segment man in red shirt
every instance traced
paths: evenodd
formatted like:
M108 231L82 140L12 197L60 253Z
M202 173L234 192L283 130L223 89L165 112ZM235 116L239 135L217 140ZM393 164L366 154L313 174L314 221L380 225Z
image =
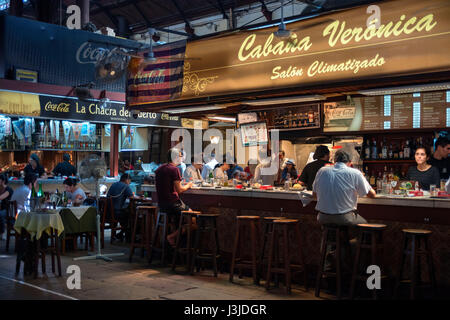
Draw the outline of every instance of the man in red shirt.
M181 201L179 194L186 191L192 187L192 182L187 183L184 187L181 183L182 178L180 172L177 167L181 162L182 152L174 147L168 151L167 158L168 163L161 165L155 172L155 184L158 200L158 205L161 211L165 212L169 215L169 219L174 221L176 226L178 227L181 211L191 210L188 206ZM167 240L171 246L175 246L175 240L178 234L178 230L175 231L167 236Z

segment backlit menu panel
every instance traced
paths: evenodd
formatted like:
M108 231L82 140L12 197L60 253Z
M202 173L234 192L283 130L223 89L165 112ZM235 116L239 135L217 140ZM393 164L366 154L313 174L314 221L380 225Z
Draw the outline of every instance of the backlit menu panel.
M348 102L336 103L326 103L324 107L325 115L324 128L324 132L345 131L395 130L417 129L426 128L443 128L450 127L450 91L434 91L432 92L423 92L392 95L370 96L353 99L353 104L349 107ZM350 108L354 108L352 120L348 119L346 123L340 121L338 127L336 124L337 117L339 109ZM333 112L329 112L330 107Z

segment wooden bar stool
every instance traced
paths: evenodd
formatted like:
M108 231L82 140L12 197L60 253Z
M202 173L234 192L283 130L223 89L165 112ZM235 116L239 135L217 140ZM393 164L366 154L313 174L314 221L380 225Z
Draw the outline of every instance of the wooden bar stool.
M144 255L144 248L146 251L149 258L150 253L151 241L151 237L153 226L154 217L157 209L157 207L153 206L136 206L135 220L132 233L130 248L129 262L131 263L135 248L141 248L141 257L145 256ZM139 224L140 230L140 241L136 243L136 235Z
M149 258L149 264L151 264L153 258L153 254L155 251L161 253L161 265L165 267L166 259L167 244L168 226L169 222L168 221L168 214L159 210L158 213L150 249ZM162 232L160 236L160 248L156 247L156 241L158 236L161 229L162 227Z
M174 251L172 263L172 270L175 270L176 266L176 260L179 253L185 255L187 263L186 265L189 272L190 271L192 252L193 251L191 238L191 234L193 222L193 218L195 218L202 213L199 211L182 211L179 223L178 234L176 240L176 245ZM186 246L181 249L181 238L183 229L187 230L186 231Z
M305 287L307 287L307 279L306 266L303 255L299 226L299 220L295 219L281 219L272 221L272 231L270 235L269 250L267 274L265 288L269 290L272 273L285 275L285 281L286 293L291 294L291 283L292 269L297 269L303 272ZM300 257L300 265L294 265L290 263L291 259L290 258L289 248L290 244L289 239L289 228L294 231L295 236L295 240L298 244ZM283 245L283 252L284 268L272 267L272 263L274 255L274 244L279 242L279 233L282 233Z
M258 278L257 273L258 267L257 254L258 256L257 245L257 239L260 239L257 235L257 228L256 224L260 218L259 216L237 216L237 224L234 242L231 265L229 281L232 282L233 280L235 267L240 269L239 275L241 276L242 268L251 268L252 272L253 280L254 284L258 284ZM251 256L252 260L250 261L243 259L243 251L242 247L245 240L244 236L240 234L245 235L244 231L246 227L250 228L251 250Z
M356 280L366 281L368 277L365 266L362 271L360 270L361 256L361 252L362 250L370 254L370 264L373 265L379 266L382 271L384 270L382 260L382 255L378 254L383 250L383 232L387 226L383 224L357 224L358 234L356 246L356 251L353 268L350 292L350 299L354 299ZM377 289L372 289L373 293L373 299L377 299ZM384 275L383 278L387 278Z
M221 257L220 252L218 235L217 224L217 217L219 217L219 214L201 214L197 216L197 228L194 245L192 258L190 266L190 274L193 274L194 265L198 260L203 261L211 261L213 265L214 277L217 277L218 267L218 261ZM212 247L212 253L204 253L203 243L204 245L203 236L209 234L211 238L213 238L215 243Z
M394 292L394 296L397 297L399 287L401 282L410 283L410 299L415 299L416 293L416 289L420 287L431 287L434 295L436 294L436 283L431 249L429 246L429 237L433 231L417 229L403 229L403 245L401 255L401 261L398 270L398 276ZM421 257L425 256L427 265L430 282L429 284L422 284L421 275ZM410 279L403 279L405 260L408 255L410 258ZM411 243L409 250L408 248L408 244Z
M330 276L336 278L336 283L337 295L338 299L341 299L342 293L342 260L341 251L345 246L348 254L350 250L348 234L348 226L340 226L332 224L323 224L323 230L321 244L321 257L318 270L316 282L315 294L316 298L320 296L320 292L321 282L323 276ZM324 271L327 249L328 245L336 245L336 272ZM334 236L334 239L331 237Z
M258 283L261 275L263 275L263 268L265 264L264 262L265 256L266 245L270 238L273 231L273 221L278 220L287 219L284 217L262 217L263 231L262 247L261 248L259 258L260 263L259 265L259 269L257 277ZM278 254L279 253L278 246L278 241L274 245L274 257L275 267L278 267L278 263L279 259ZM278 286L278 275L276 272L275 277L275 285Z

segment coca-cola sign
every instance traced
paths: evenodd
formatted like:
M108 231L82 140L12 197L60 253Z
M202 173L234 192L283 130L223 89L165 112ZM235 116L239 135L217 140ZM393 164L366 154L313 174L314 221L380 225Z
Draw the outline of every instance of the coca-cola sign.
M110 54L111 50L105 48L92 46L94 45L93 44L89 42L83 42L85 43L81 44L76 52L76 61L81 64L88 64L90 63L95 64L100 60L107 57Z

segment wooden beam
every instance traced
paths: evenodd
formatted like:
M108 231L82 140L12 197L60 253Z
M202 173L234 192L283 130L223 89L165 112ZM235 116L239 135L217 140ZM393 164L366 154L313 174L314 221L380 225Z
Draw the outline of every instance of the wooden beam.
M90 1L101 9L101 12L104 12L108 17L114 25L116 29L119 29L119 26L117 18L113 15L112 14L109 8L110 7L103 6L100 2L95 0L92 0Z

